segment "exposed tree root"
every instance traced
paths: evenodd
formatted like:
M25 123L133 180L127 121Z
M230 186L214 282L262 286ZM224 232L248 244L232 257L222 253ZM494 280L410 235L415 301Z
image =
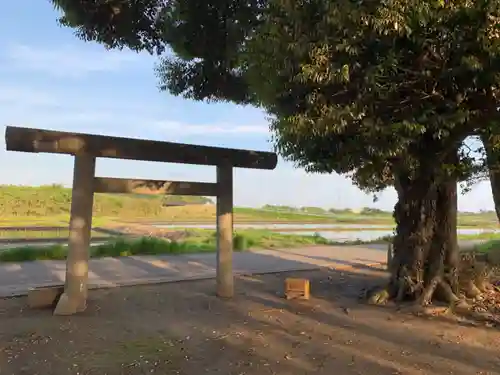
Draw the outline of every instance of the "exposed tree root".
M489 280L491 273L491 267L485 262L478 261L474 253L466 253L461 256L459 271L459 278L461 290L466 298L473 299L480 298L482 294L487 292L493 288Z
M383 305L387 303L389 301L390 297L390 292L388 288L389 287L377 287L368 291L366 295L367 301L369 304L378 305Z
M464 293L467 298L478 298L482 293L482 292L476 285L473 280L469 280L467 283L467 287L464 289Z
M444 280L441 280L434 296L431 296L429 300L428 299L428 304L432 302L432 298L435 297L436 300L441 301L446 303L450 306L456 305L456 304L461 302L461 298L458 294L454 292L452 287L449 283Z
M384 286L378 286L367 291L365 296L367 303L374 305L385 305L391 301L397 302L400 310L420 316L434 316L452 314L488 324L494 323L496 325L500 324L500 320L487 311L476 311L477 304L485 294L498 293L500 298L500 290L489 282L490 268L486 263L477 261L473 255L467 254L461 258L458 275L459 287L457 293L454 292L452 286L447 277L441 276L435 276L423 286L405 272L399 272L399 278L393 279Z
M392 301L419 314L432 315L437 311L469 314L480 309L482 296L487 294L487 299L497 300L496 292L488 292L492 289L489 280L489 267L483 262L478 262L473 254L463 254L459 252L457 236L457 177L453 173L433 175L435 171L433 161L424 159L416 170L406 170L403 165L395 176L394 184L398 195L398 201L394 210L394 218L397 225L394 240L387 250L387 262L390 279L386 286L369 291L366 296L368 303L379 305ZM449 164L455 164L458 149L447 155ZM436 309L437 303L443 303L447 307Z

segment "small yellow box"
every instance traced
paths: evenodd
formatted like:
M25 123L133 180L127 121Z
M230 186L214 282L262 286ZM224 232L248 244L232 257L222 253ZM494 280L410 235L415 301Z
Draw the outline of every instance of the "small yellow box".
M306 279L294 278L287 278L285 281L285 295L286 299L301 299L308 300L310 296L310 281Z

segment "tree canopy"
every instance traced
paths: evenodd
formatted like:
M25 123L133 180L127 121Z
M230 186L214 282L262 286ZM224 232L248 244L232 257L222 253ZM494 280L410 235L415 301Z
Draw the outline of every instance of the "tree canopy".
M272 117L272 128L277 149L285 157L310 171L323 172L354 173L355 180L363 187L379 189L392 183L395 166L409 170L420 164L422 154L433 155L433 165L444 164L445 152L459 149L465 137L496 128L499 55L498 21L500 2L491 0L450 2L405 0L332 2L325 0L294 2L283 0L212 0L201 3L193 0L51 0L62 12L61 24L75 28L80 39L98 41L110 48L128 48L160 55L157 70L161 89L196 100L227 101L263 107ZM474 162L470 150L462 148L458 159L462 162L451 165L462 178L470 176Z
M260 28L251 46L249 71L259 78L254 86L267 109L277 117L273 125L280 152L310 170L345 173L371 164L370 174L382 171L386 160L397 166L402 161L406 168L422 161L422 155L432 155L432 164L437 165L446 162L443 158L449 152L455 152L466 137L475 134L498 116L496 95L498 76L500 45L495 34L498 2L455 2L446 4L438 1L335 2L315 1L299 8L286 1L276 1L267 12L267 22ZM461 159L467 166L471 162L463 152Z

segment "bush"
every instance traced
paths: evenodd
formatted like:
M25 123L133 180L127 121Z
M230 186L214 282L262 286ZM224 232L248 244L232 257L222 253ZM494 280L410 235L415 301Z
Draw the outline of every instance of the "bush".
M57 245L52 246L42 247L19 247L6 250L0 252L0 262L19 262L39 260L63 260L66 258L68 249L67 246Z
M90 257L97 258L142 255L165 255L212 252L216 252L216 241L215 232L204 230L191 230L188 236L178 241L152 237L144 237L134 240L119 238L90 248ZM233 240L233 247L235 251L243 251L253 247L260 248L283 248L321 244L329 244L329 241L317 234L313 236L288 235L259 230L248 230L234 235ZM0 251L0 262L18 262L38 260L65 260L69 247L61 245L39 247L21 247Z
M233 246L234 250L239 251L247 250L249 247L248 239L244 236L239 234L236 234L234 237L233 242Z

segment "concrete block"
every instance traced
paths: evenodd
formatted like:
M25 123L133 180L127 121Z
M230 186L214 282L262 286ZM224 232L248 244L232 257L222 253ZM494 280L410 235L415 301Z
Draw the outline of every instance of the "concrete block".
M53 311L53 315L60 315L65 316L80 313L86 310L87 306L86 295L81 295L73 296L73 298L65 292L60 297Z
M286 299L299 299L308 300L310 297L310 281L306 279L292 278L287 278L285 281L285 295Z
M500 248L493 248L495 249L490 249L487 254L487 260L491 265L496 266L500 265Z
M50 308L54 307L57 302L59 298L64 292L64 285L60 285L56 286L40 287L33 288L28 291L28 304L30 308Z

